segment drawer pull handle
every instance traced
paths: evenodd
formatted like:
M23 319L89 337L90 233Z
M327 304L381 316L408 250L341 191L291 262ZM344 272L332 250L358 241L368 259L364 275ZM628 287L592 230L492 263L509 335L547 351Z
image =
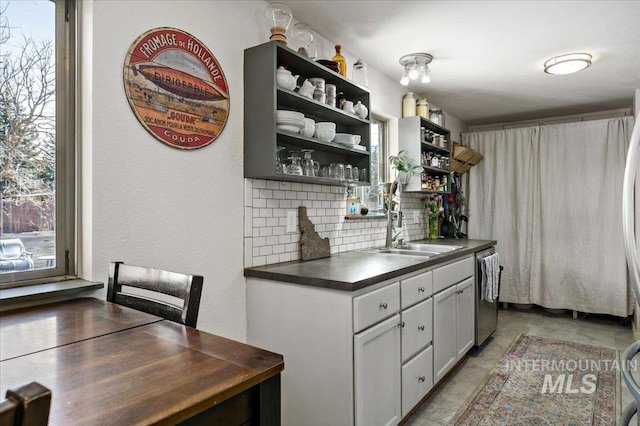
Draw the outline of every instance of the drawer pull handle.
M421 376L418 378L420 380L418 381L425 382L426 379L425 376Z
M385 309L387 309L388 306L386 302L382 303L380 303L380 308Z
M401 321L399 325L400 325L401 328L404 328L405 326L405 322L403 321Z
M425 326L423 325L419 326L418 325L418 329L419 331L423 331L425 330Z
M464 290L460 290L460 294L463 294L464 292Z
M425 287L419 287L418 290L420 292L425 292Z

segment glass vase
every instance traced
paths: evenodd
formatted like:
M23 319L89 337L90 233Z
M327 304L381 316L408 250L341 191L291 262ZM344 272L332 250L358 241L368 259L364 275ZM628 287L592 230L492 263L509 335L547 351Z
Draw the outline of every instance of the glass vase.
M429 239L437 239L438 237L438 217L433 217L435 218L429 218Z

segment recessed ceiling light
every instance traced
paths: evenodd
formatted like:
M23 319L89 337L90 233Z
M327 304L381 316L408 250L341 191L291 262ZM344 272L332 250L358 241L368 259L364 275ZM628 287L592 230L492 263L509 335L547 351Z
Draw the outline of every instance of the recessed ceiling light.
M544 64L544 69L545 73L557 75L561 75L574 73L584 69L590 66L592 57L590 54L584 53L572 53L554 57L548 60Z

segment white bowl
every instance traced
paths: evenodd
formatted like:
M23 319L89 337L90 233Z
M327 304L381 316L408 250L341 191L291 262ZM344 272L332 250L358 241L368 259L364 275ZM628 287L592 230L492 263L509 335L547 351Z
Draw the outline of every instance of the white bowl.
M318 128L316 123L315 134L314 132L314 137L322 141L327 142L332 142L335 137L335 130L324 128Z
M314 135L315 131L315 121L312 119L308 118L304 118L305 126L300 130L300 134L303 136L307 137L311 137Z
M332 122L319 122L315 123L315 128L318 129L323 129L332 130L335 134L336 128L336 124Z

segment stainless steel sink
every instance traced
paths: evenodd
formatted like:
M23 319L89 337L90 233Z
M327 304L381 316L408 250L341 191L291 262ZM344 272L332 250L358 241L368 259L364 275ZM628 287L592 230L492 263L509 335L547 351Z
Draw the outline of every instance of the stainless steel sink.
M441 254L451 252L463 248L463 246L455 245L443 245L423 243L407 243L397 247L397 249L407 251L427 252L432 255L437 254Z
M419 256L427 259L431 256L438 254L439 253L430 252L399 248L381 248L373 250L377 253L392 254Z
M383 248L369 249L364 251L377 253L392 254L416 256L428 259L428 258L442 254L447 253L463 248L463 246L455 245L421 244L423 243L407 243L397 247L391 248Z

